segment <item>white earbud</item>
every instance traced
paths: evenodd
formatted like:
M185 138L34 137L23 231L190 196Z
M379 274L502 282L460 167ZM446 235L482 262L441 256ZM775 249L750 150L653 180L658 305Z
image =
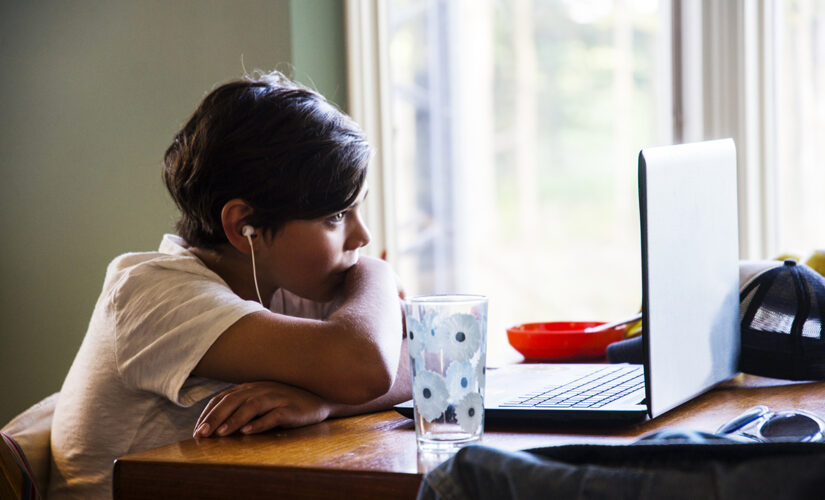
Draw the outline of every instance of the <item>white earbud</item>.
M258 285L255 259L253 242L252 241L252 237L255 233L254 227L250 225L245 225L242 229L242 235L247 238L250 246L250 250L251 254L253 271L253 279L257 295L260 303L263 305Z

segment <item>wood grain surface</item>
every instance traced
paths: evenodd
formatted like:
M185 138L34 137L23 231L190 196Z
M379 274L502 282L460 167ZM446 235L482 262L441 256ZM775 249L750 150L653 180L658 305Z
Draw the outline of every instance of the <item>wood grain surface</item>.
M417 452L413 421L390 411L341 419L335 419L299 429L276 430L253 436L236 435L223 438L192 439L120 458L115 462L114 495L115 499L187 498L414 498L423 475L450 456ZM693 400L655 419L624 427L505 425L486 425L482 444L511 451L546 446L579 443L628 443L649 432L665 427L675 427L712 432L720 425L750 407L761 404L776 410L795 408L825 416L825 382L791 382L745 375L740 375Z

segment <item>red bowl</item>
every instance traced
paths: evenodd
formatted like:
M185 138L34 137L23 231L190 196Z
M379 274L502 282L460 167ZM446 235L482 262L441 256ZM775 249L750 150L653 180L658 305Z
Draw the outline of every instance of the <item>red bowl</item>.
M624 337L626 325L622 325L604 331L594 332L584 332L585 328L597 326L604 322L545 322L543 323L528 323L512 327L507 329L509 343L529 361L572 361L591 360L604 358L607 346L611 343L620 340Z

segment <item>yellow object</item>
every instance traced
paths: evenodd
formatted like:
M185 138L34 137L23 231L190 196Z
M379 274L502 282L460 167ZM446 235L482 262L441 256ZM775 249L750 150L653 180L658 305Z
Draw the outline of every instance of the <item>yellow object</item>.
M825 250L817 250L804 263L825 277Z
M624 331L623 338L628 338L635 337L642 334L642 319L637 320L637 321L630 323L626 326ZM638 312L642 312L641 307Z
M630 337L634 337L638 336L642 334L642 320L630 324L625 328L624 333L624 338L629 339Z
M786 253L787 254L781 254L775 258L775 260L782 261L789 259L793 259L810 267L825 277L825 250L815 250L804 262L802 257L798 255Z
M781 254L776 257L775 256L775 260L782 261L789 259L796 260L794 261L800 262L802 258L798 255L792 254Z
M629 338L637 336L641 334L642 330L642 319L628 325L625 329L624 338Z

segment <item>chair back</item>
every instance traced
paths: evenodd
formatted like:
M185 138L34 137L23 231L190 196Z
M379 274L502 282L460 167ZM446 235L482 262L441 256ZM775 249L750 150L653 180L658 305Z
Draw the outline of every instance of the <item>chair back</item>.
M21 413L0 429L3 436L0 446L0 466L2 470L0 477L0 499L18 499L41 498L46 495L49 482L51 451L50 447L51 425L59 394L54 393Z
M0 438L3 442L0 446L0 498L27 500L34 500L42 498L36 484L29 464L21 447L12 437L0 431Z

